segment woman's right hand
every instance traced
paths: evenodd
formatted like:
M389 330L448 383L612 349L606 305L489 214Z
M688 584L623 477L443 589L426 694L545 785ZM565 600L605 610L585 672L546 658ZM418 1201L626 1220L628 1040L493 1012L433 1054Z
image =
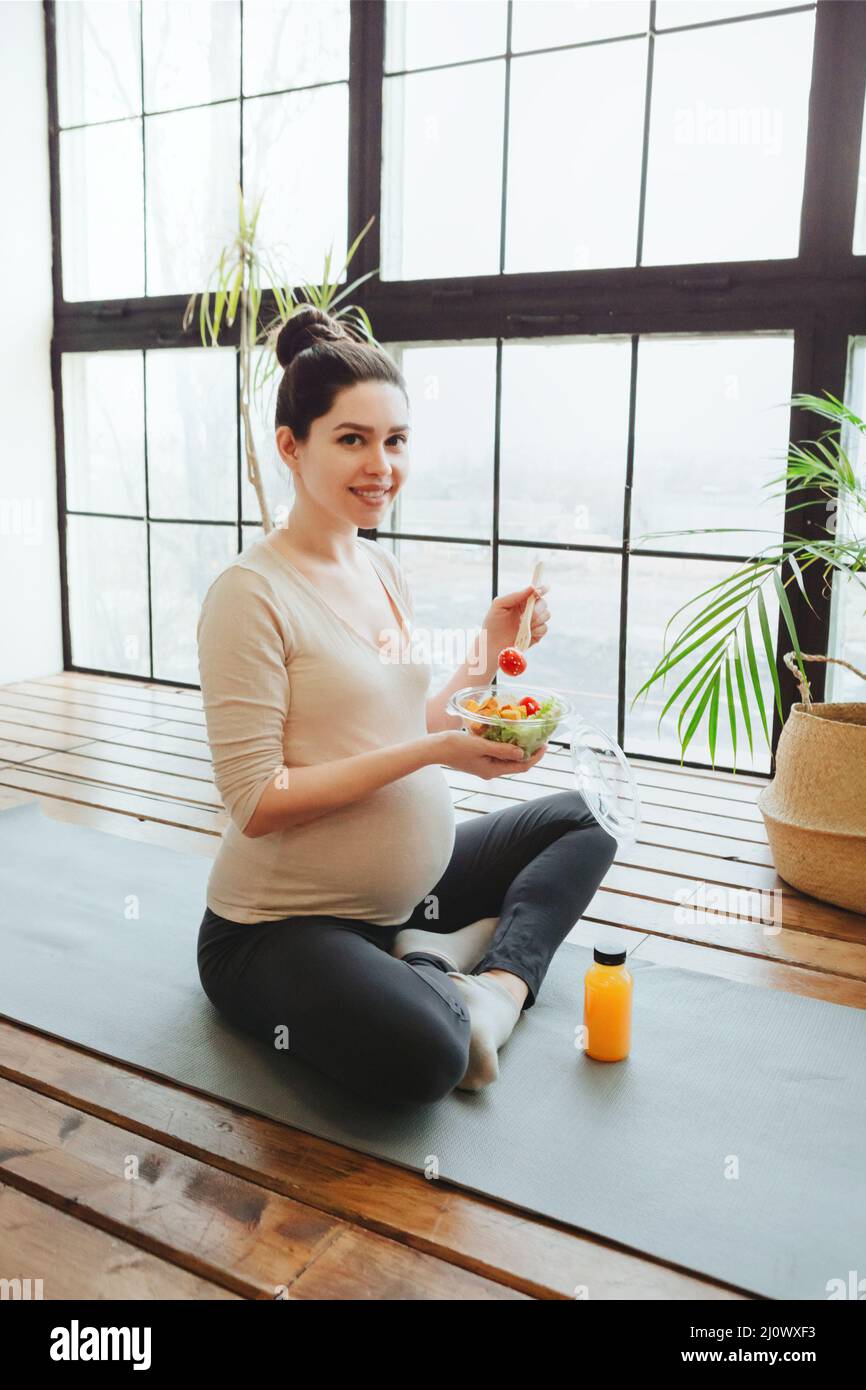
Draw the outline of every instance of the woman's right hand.
M523 772L535 766L547 752L547 743L543 744L530 758L525 758L523 749L512 743L498 742L461 730L449 730L433 736L442 739L435 758L438 763L488 780L507 773Z

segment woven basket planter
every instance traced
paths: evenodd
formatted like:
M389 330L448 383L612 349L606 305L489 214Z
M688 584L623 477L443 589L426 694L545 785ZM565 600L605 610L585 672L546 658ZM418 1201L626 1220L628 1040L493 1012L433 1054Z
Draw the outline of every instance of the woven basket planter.
M866 914L866 703L812 703L801 681L804 701L793 704L777 745L775 776L759 794L756 802L763 817L775 866L781 877L801 891L832 904ZM804 655L804 659L835 660Z

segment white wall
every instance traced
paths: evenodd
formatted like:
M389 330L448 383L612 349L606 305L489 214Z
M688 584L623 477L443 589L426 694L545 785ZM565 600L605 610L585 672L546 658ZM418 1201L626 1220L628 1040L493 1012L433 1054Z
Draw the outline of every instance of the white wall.
M50 368L50 345L52 330L51 240L44 24L41 0L0 0L0 177L2 181L4 213L0 221L0 264L3 268L2 329L0 336L0 685L62 670L62 652L56 494L55 438Z

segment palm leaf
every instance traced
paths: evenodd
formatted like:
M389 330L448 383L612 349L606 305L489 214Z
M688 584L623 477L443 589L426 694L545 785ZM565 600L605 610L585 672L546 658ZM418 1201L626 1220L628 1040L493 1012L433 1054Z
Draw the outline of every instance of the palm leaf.
M686 639L715 618L719 614L740 601L747 592L750 596L754 591L756 586L753 580L747 580L741 584L738 584L722 601L702 611L698 616L677 638L677 642Z
M729 619L725 618L706 634L694 642L678 655L668 660L663 659L650 679L636 692L635 699L657 679L681 661L704 642L708 640L729 623Z
M784 585L780 579L778 573L774 571L773 577L782 612L797 655L801 676L805 682L806 677L796 629ZM784 718L780 703L779 709L780 718ZM772 665L774 672L777 666L773 657Z
M730 638L726 635L708 651L698 664L690 671L667 701L660 714L657 724L657 731L665 714L686 687L694 678L703 665L709 662L720 648L724 647Z
M744 620L744 633L749 669L766 739L770 742L769 735L754 646L751 633L751 627L748 612L745 613Z
M340 294L333 297L330 302L332 308L335 306L359 285L378 272L379 266L362 275L341 290Z
M731 734L733 754L732 759L732 767L734 774L736 771L737 735L737 724L730 670L730 660L726 650L725 659L725 676L726 698Z
M701 680L696 683L695 687L684 703L679 715L677 727L678 736L682 737L682 726L684 717L692 703L702 692L710 687L721 660L721 655L711 669L705 672Z
M663 645L666 644L668 630L680 613L706 595L712 593L730 583L741 574L750 574L753 578L761 568L767 570L773 567L774 562L760 562L756 564L750 561L741 571L736 571L731 575L695 595L680 606L671 617L666 624L663 637ZM670 651L674 651L680 639L678 637Z
M776 703L780 719L784 720L774 645L772 638L768 617L762 591L758 590L758 607L760 623L766 653L774 688ZM787 608L787 597L785 596L784 603ZM790 624L793 628L793 618Z
M356 308L356 314L362 322L367 332L369 337L372 342L376 342L371 322L367 313L362 306L358 305Z
M227 323L231 326L234 322L238 301L242 286L244 270L244 265L242 259L238 267L233 285L230 294L227 319Z
M808 596L804 583L802 572L800 566L797 561L795 553L792 551L786 557L796 578L799 587L810 608L814 612L815 610Z
M712 692L710 705L709 724L708 730L711 761L711 765L715 768L715 751L718 716L720 677L721 671L717 670L712 686Z
M681 766L685 756L685 752L699 722L705 707L712 694L712 685L708 684L707 688L690 724L681 748Z
M249 226L249 239L252 243L254 239L259 216L261 209L264 196L264 192L259 199L258 203L251 222Z
M751 723L743 670L741 660L738 641L735 636L734 642L735 662L735 673L747 735L749 742L750 753L754 752L752 737Z
M825 390L826 400L816 396L804 393L793 396L790 403L795 406L835 421L846 420L862 431L866 430L866 425L862 419L856 415L830 392Z
M363 229L357 235L347 253L346 259L335 277L335 284L339 281L340 277L351 261L361 241L366 234L375 219L375 214L369 218L367 223Z
M214 330L214 336L218 337L222 319L223 309L226 302L226 293L225 289L221 289L216 293L215 307Z

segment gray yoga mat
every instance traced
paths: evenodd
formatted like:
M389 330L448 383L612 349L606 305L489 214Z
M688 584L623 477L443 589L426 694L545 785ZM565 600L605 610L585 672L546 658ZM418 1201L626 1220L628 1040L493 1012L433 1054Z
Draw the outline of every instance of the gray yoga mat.
M574 1047L574 1030L582 1023L582 982L592 951L566 943L558 950L537 1000L501 1051L499 1080L481 1093L454 1092L436 1105L395 1108L361 1100L296 1058L258 1042L222 1020L200 987L195 948L211 861L45 817L35 802L0 812L0 1014L354 1149L424 1173L434 1155L443 1179L767 1297L826 1299L829 1281L866 1270L866 1012L636 959L632 1054L623 1064L595 1063Z

